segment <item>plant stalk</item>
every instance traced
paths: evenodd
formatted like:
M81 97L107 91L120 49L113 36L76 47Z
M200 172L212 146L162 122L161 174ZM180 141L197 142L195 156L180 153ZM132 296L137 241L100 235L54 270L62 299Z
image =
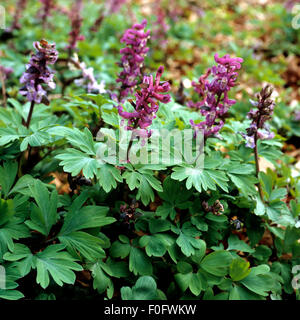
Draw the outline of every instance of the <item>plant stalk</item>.
M26 127L29 128L30 123L32 116L35 103L34 101L31 101L31 104L27 120L25 124Z
M257 146L258 137L257 136L257 132L255 132L254 139L255 146L254 149L255 160L256 172L256 176L259 180L259 175L258 177L260 171L259 164L259 160ZM262 188L260 182L261 181L258 181L257 185L260 197L263 203L264 203L264 200Z
M6 99L6 90L4 78L3 74L0 70L0 78L2 89L3 102L3 106L6 107L7 104Z

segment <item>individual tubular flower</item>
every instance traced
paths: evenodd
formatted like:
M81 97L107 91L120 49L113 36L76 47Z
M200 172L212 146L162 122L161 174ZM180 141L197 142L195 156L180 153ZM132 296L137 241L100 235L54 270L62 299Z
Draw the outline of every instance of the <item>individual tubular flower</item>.
M241 133L246 140L246 147L254 148L258 139L264 140L265 139L271 139L274 137L274 133L270 132L269 128L266 122L271 119L275 105L274 101L270 98L274 89L269 85L267 85L256 95L257 101L250 100L251 104L258 108L255 110L251 109L248 114L247 117L252 120L250 127L246 129L247 134Z
M138 127L146 133L147 132L146 128L150 126L153 120L156 116L159 106L159 102L167 103L171 100L170 95L164 94L170 90L170 84L167 82L160 82L160 79L164 70L164 66L160 66L157 72L154 80L152 75L148 76L144 76L143 82L141 85L141 90L135 94L136 98L136 104L133 103L135 110L134 112L129 112L123 111L123 107L120 105L118 106L118 110L121 117L128 120L128 125L127 129L130 130L136 129Z
M197 131L202 129L205 137L217 134L223 126L224 124L223 118L228 110L236 101L228 98L228 93L232 87L236 86L236 81L238 74L236 71L240 69L243 59L238 57L236 58L231 58L228 54L223 57L219 57L217 53L216 53L214 58L217 65L208 69L206 73L199 78L198 83L192 81L192 84L199 96L202 100L195 103L191 101L188 104L189 107L193 107L199 109L202 115L205 116L205 121L195 124L193 120L190 120L191 125ZM212 80L208 80L211 76Z
M122 101L128 94L133 92L133 88L137 85L138 81L137 78L142 76L141 68L143 68L144 58L150 48L146 48L147 42L151 31L144 31L148 20L144 19L141 24L134 24L131 28L127 30L121 39L121 42L126 44L126 47L120 50L120 53L124 56L122 56L120 65L123 69L120 73L117 81L122 83L120 90L119 100Z
M47 97L47 92L43 89L42 84L46 85L51 89L55 89L55 84L53 80L54 72L47 66L50 64L54 64L58 57L58 53L55 48L55 43L51 44L44 40L39 41L41 42L34 42L34 48L36 49L36 53L32 55L28 65L26 66L26 70L21 77L20 82L25 85L20 89L19 93L24 96L26 96L28 101L32 101L38 103L50 104Z
M83 5L82 0L76 0L73 4L70 12L69 17L71 21L71 30L69 34L69 42L68 47L67 47L70 51L75 49L77 46L77 42L80 41L84 40L84 36L80 35L80 31L82 23L81 10L82 12Z

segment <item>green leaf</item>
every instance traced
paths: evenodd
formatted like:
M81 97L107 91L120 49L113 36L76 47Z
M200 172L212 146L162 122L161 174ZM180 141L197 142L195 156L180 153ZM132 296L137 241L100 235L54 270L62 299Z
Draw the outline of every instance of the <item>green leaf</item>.
M0 167L0 180L1 190L3 191L4 195L5 199L6 198L15 180L16 174L17 174L18 166L17 162L8 161L10 162L5 162L4 161L3 166Z
M5 219L6 221L0 228L0 256L1 258L8 248L11 252L12 251L14 250L14 244L13 240L18 240L21 238L26 238L30 236L29 230L28 229L24 223L24 219L21 218L14 215L9 214L8 213L8 215L4 214L6 217ZM10 216L8 221L6 219L8 216L9 215Z
M98 262L98 263L93 264L90 269L92 271L93 281L93 288L97 290L100 294L102 293L110 287L113 287L113 284L110 278L106 275L101 266L101 263Z
M265 214L266 212L266 208L260 197L261 196L257 196L255 197L256 201L256 207L254 211L255 214L259 216L261 216Z
M46 132L41 131L38 131L34 132L30 135L25 137L22 142L20 146L20 150L21 152L25 151L28 147L28 145L35 147L41 146L47 144L51 141L51 136Z
M162 232L170 230L171 226L171 225L170 221L163 219L151 219L149 222L149 227L150 231L152 234L155 233Z
M234 250L246 252L252 253L256 250L253 249L247 244L243 241L239 239L237 235L230 235L230 236L228 239L228 246L227 250Z
M241 192L247 195L256 194L257 192L255 186L255 185L258 181L256 177L252 176L237 175L235 174L228 173L228 175L232 181Z
M250 263L242 259L238 258L239 259L234 259L231 263L229 269L229 274L233 281L239 281L247 277L251 270L249 267L250 265Z
M60 244L58 245L52 245L48 246L45 250L36 254L35 257L34 266L37 270L37 275L36 280L38 284L40 284L43 289L47 288L50 282L50 275L57 284L61 287L65 283L70 284L74 284L76 277L74 271L79 271L83 270L81 266L75 262L75 259L65 251L61 251L66 247Z
M82 230L83 229L99 227L107 225L115 222L115 218L111 217L105 217L109 209L108 207L96 206L87 206L81 207L86 199L88 195L87 193L82 193L73 203L64 217L64 222L59 234L59 236L63 236L68 234L74 231Z
M150 259L149 259L141 249L133 247L132 246L130 251L129 258L129 270L135 275L139 275L137 274L144 275L148 275L152 274L152 267Z
M113 166L108 164L103 164L105 165L101 165L100 169L97 170L97 178L98 176L100 186L103 188L106 193L110 192L111 190L116 188L117 186L117 182L122 182L123 179L121 175L119 170Z
M138 279L136 283L132 288L128 287L122 287L121 290L121 294L122 300L157 300L158 298L157 286L155 281L152 277L148 276L143 276Z
M152 256L157 257L161 257L166 253L167 249L164 242L157 236L156 235L150 236L146 235L142 237L141 237L139 241L139 245L140 243L141 247L145 247L146 254L150 257Z
M179 273L174 276L175 279L180 289L184 292L186 291L189 286L190 283L193 276L194 275L190 272L191 273L183 274Z
M72 174L72 176L76 176L78 174L82 171L84 176L89 179L97 175L97 170L100 166L100 164L96 158L92 157L87 154L75 149L68 148L65 153L58 154L55 158L61 160L60 165L63 166L64 171Z
M22 244L16 243L14 247L13 252L6 252L3 257L5 260L14 262L14 266L18 269L19 272L22 277L26 276L31 270L34 266L34 257L29 248L26 246Z
M231 254L229 252L225 251L218 251L211 253L205 257L202 261L200 265L202 269L203 269L207 272L212 274L216 276L224 276L228 274L230 263L231 265L232 258Z
M126 181L130 190L138 189L137 196L136 195L137 200L141 199L141 200L144 205L148 205L150 201L154 201L154 194L153 189L159 192L162 192L161 182L153 176L154 172L147 167L143 168L143 166L137 165L135 169L130 165L126 171L124 172L123 177Z
M26 225L30 228L39 232L46 236L48 236L50 232L51 228L56 222L58 218L57 209L58 198L57 191L54 189L50 195L48 191L44 184L40 181L36 180L33 186L29 186L32 196L35 200L37 205L33 204L31 209L30 220L26 220Z
M20 135L15 128L0 128L0 146L4 146L6 144L15 140L18 140L20 137Z
M31 175L27 174L23 176L16 182L16 183L12 190L9 192L9 196L10 195L14 193L20 193L24 195L30 196L32 195L30 189L28 188L34 186L36 179L34 179ZM50 186L49 184L48 186Z
M242 284L248 289L259 295L264 296L268 296L268 292L271 291L272 288L274 284L274 281L272 277L266 273L260 273L256 274L255 270L253 270L257 268L252 268L250 273L247 277L242 280L241 281Z
M227 183L228 179L223 171L217 170L212 170L204 168L203 170L198 168L189 167L185 167L177 167L173 168L173 172L171 176L172 179L182 181L186 179L186 187L189 191L193 186L199 192L210 190L216 190L217 185L222 189L228 193Z
M110 255L115 258L119 257L122 259L123 259L129 255L131 248L130 244L125 243L120 243L119 241L115 241L112 245L110 249Z
M4 225L7 221L8 222L15 213L13 200L12 199L6 200L0 199L0 226Z
M194 237L199 236L200 232L196 229L188 222L187 222L183 224L182 230L179 231L179 236L176 241L177 245L180 247L183 254L189 257L195 253L195 249L200 249L203 245L203 240L197 239Z
M83 231L75 231L58 237L62 244L65 244L67 249L74 257L78 257L82 256L86 259L90 261L94 261L100 258L105 258L105 253L102 248L104 241Z

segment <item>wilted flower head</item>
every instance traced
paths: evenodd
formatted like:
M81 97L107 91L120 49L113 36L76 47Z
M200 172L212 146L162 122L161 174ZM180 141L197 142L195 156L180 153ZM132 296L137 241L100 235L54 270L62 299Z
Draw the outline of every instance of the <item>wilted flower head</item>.
M135 94L136 98L136 103L132 105L134 106L135 110L134 112L127 112L123 111L123 108L120 104L118 108L119 113L124 119L128 119L128 129L130 130L138 128L145 129L151 125L153 120L156 116L158 110L159 104L158 102L167 103L169 102L171 98L168 94L162 94L170 91L170 86L168 82L160 82L160 79L164 70L163 66L159 66L155 79L154 80L152 75L148 76L144 76L143 82L141 85L141 90Z
M206 137L215 134L217 134L224 124L222 118L228 110L236 101L228 98L228 93L232 87L236 86L236 80L238 75L237 70L241 69L242 58L231 58L228 54L220 58L216 52L215 57L214 56L217 65L208 69L206 73L199 78L198 83L193 81L192 84L199 96L202 100L195 103L190 101L187 106L199 109L202 115L206 117L205 121L200 122L199 124L195 124L193 120L190 121L192 126L197 130L203 130ZM212 79L208 80L210 76Z
M50 89L55 89L55 84L53 80L54 72L47 66L50 64L54 64L58 57L58 53L55 47L55 43L51 44L44 40L39 41L41 42L34 42L34 46L36 50L36 54L32 54L31 58L29 62L26 66L26 70L21 77L20 82L25 85L19 91L22 95L27 97L28 101L33 101L37 103L41 103L48 104L47 94L45 90L42 88L42 84L46 84Z
M265 140L263 139L271 139L274 137L274 133L270 132L269 128L266 122L271 119L275 105L274 101L271 98L272 93L273 89L270 85L266 85L260 92L261 93L256 94L257 101L250 100L251 104L258 108L255 110L251 109L248 114L247 117L252 120L250 127L246 129L248 134L242 133L243 137L247 140L246 146L254 149L257 139Z
M120 91L120 101L130 93L132 93L133 89L138 82L137 78L142 76L141 69L143 66L145 56L149 50L146 46L151 31L143 31L147 24L147 20L143 20L141 24L134 24L131 28L126 31L121 39L121 42L125 43L127 46L119 51L122 55L120 66L124 68L119 75L117 82L121 82L122 84Z
M83 4L82 0L78 0L74 1L70 11L69 17L71 21L71 30L69 34L69 44L67 48L71 50L75 49L77 46L77 42L80 41L84 40L84 36L80 35L80 31L83 19L81 16L81 13L83 8Z

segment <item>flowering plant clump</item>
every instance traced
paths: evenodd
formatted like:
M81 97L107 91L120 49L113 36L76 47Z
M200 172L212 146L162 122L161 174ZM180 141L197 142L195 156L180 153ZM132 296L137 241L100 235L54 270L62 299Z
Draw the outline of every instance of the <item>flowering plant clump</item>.
M131 28L126 31L121 39L121 42L126 44L126 47L120 50L120 53L124 56L122 56L120 65L123 69L120 73L117 82L121 82L120 94L119 99L121 102L128 94L133 92L133 88L137 85L138 81L138 77L142 77L142 72L141 70L143 66L145 56L150 49L146 47L147 41L150 35L150 30L146 31L144 30L147 24L146 18L141 24L134 24Z
M247 140L246 146L251 147L249 148L254 148L256 144L258 139L266 140L274 138L275 134L272 132L270 130L266 123L266 121L270 120L274 109L275 105L274 101L270 98L273 90L271 86L267 84L257 95L257 101L250 100L251 104L257 108L257 110L251 110L247 115L248 118L252 120L251 126L245 130L247 130L247 134L242 133L243 137Z
M58 52L55 44L51 44L44 40L39 41L41 42L34 42L34 48L36 49L36 53L32 55L30 60L26 67L26 71L25 71L20 79L20 82L25 85L19 91L21 95L26 96L27 100L32 102L39 103L49 104L49 101L47 97L47 92L43 88L42 84L47 85L49 89L54 89L56 85L53 80L54 72L47 66L50 64L54 64L58 57Z
M131 130L138 128L145 129L151 125L153 120L156 116L159 106L158 102L166 103L170 102L171 98L169 94L162 94L170 91L170 84L166 82L161 83L160 80L162 75L164 71L164 67L160 66L158 69L154 81L152 75L148 76L144 76L143 82L141 86L141 90L135 94L136 98L136 103L134 104L135 112L129 112L123 111L123 108L120 104L118 107L118 111L121 117L128 120L128 125L127 129Z
M236 101L232 99L229 99L228 94L231 88L235 86L238 73L236 71L241 68L242 58L230 58L229 54L221 58L216 52L215 59L217 65L207 70L206 74L201 76L197 82L191 82L202 101L194 103L191 100L188 104L189 107L193 107L200 110L201 114L205 116L205 121L195 124L193 120L190 121L192 126L197 130L203 130L205 136L217 134L224 125L222 118L228 110ZM209 81L208 78L211 74L213 80Z

